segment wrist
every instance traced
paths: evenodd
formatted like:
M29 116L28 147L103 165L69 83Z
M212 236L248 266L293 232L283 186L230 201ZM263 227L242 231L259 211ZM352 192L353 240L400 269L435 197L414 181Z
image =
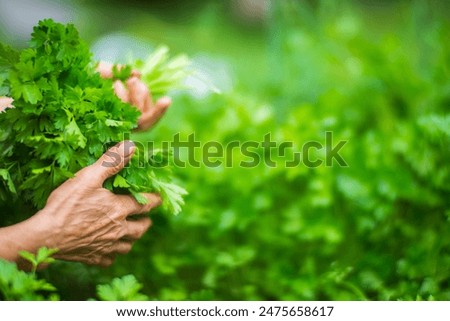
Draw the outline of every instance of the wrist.
M58 225L58 222L52 214L52 213L45 208L38 212L23 223L26 224L26 231L30 231L31 234L24 245L33 250L29 252L36 252L39 248L43 247L52 248L57 248L58 246L57 236L60 234L60 229Z
M52 234L55 229L53 228L54 222L44 209L28 219L17 224L0 229L0 257L17 263L20 267L25 268L27 266L19 254L20 251L26 251L32 253L36 253L38 249L45 246L48 247L54 247L52 240L54 238Z

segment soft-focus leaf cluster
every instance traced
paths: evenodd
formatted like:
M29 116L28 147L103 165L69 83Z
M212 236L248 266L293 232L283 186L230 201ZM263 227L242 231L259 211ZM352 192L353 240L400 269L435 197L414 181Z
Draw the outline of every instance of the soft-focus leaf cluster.
M35 273L35 267L43 263L51 263L55 261L50 257L57 251L45 248L40 248L36 255L23 251L20 255L33 265L33 273L27 273L18 269L16 264L0 259L0 300L16 301L20 300L29 301L52 300L59 300L59 296L55 293L56 288L45 280L37 277ZM97 298L103 301L143 301L148 300L148 297L140 292L142 286L133 275L127 275L121 278L116 278L112 280L110 284L97 285Z
M146 295L144 295L139 292L142 288L142 284L139 283L133 275L127 275L121 278L116 278L112 280L110 284L100 285L97 286L97 294L100 300L107 301L145 301L149 299Z
M144 60L139 60L131 61L130 65L141 72L143 82L150 88L153 95L159 96L166 93L171 90L182 88L182 84L186 77L193 72L189 68L191 63L188 57L182 54L172 58L169 55L169 48L165 46L159 47L150 55Z
M10 301L24 300L28 301L35 300L58 300L59 296L55 292L56 290L54 286L42 279L38 279L34 273L27 273L18 269L15 264L4 260L0 258L0 300L12 300Z
M191 192L183 215L172 220L155 220L152 234L136 246L133 252L113 267L115 273L124 274L132 271L143 284L149 296L164 300L202 299L249 300L449 300L450 262L450 138L449 134L450 98L450 28L444 17L424 5L406 6L401 17L382 31L368 25L364 15L356 7L324 1L314 10L296 1L274 1L267 52L264 63L270 66L266 76L249 85L241 83L233 92L201 101L186 96L174 102L184 106L182 111L168 115L166 132L155 133L164 136L181 126L184 140L193 131L201 142L218 141L224 145L232 141L262 140L267 132L278 142L291 141L299 152L306 141L325 142L325 131L332 131L334 145L340 140L348 141L341 152L348 166L286 168L283 161L293 155L276 159L278 166L274 169L262 164L255 168L240 168L238 163L249 159L235 151L234 167L178 169ZM241 53L241 59L257 59ZM320 152L315 157L324 158Z

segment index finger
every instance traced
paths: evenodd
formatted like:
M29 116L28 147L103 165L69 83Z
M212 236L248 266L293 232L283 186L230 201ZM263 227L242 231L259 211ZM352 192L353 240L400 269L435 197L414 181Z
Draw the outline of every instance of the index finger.
M125 195L116 195L120 200L119 204L121 204L122 208L121 212L124 218L138 214L145 214L149 212L154 208L158 206L162 203L161 197L157 194L153 193L140 193L148 200L147 204L139 204L133 196Z

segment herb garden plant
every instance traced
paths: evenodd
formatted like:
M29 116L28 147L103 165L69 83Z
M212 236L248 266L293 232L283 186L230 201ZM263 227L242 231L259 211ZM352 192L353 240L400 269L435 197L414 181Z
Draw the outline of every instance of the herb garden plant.
M14 98L14 108L8 108L0 114L0 201L5 202L14 199L30 203L35 210L43 208L50 193L79 170L93 163L111 146L123 140L125 135L136 129L140 112L134 107L116 97L112 89L114 80L129 78L132 66L114 67L114 79L102 79L96 69L97 62L93 61L88 46L81 40L77 31L73 25L63 25L50 20L43 20L34 29L29 48L19 51L0 44L0 95ZM146 199L139 193L156 192L161 194L163 201L163 210L176 215L180 212L185 190L173 183L167 153L139 148L127 167L119 174L105 182L105 188L117 193L132 194L138 202L145 203ZM134 62L135 67L142 69L142 80L154 88L157 95L177 86L186 74L188 60L183 56L168 60L167 49L161 48L147 60Z

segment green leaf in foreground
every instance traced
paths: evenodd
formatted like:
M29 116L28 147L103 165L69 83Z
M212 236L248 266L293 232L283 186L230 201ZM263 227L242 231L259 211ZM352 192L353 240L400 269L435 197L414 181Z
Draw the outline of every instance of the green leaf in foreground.
M32 273L36 272L39 265L44 264L49 264L54 262L56 260L55 259L51 257L59 250L55 249L48 249L47 247L43 247L38 250L37 254L35 254L25 251L20 251L19 254L22 258L29 262L32 266Z
M56 289L53 285L42 279L37 279L35 273L27 273L18 269L15 263L4 260L0 258L0 297L5 300L17 301L20 300L28 301L35 300L57 300L59 299L58 295L54 293Z
M142 286L136 279L133 275L127 275L121 278L116 278L108 285L97 285L97 294L100 300L105 301L145 301L149 299L146 295L139 293L142 288Z

